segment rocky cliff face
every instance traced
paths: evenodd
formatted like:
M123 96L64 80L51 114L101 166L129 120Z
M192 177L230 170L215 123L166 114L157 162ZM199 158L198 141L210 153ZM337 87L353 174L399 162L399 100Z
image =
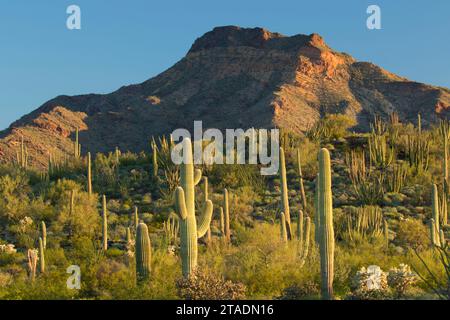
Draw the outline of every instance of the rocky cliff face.
M450 108L450 90L409 81L370 63L356 61L349 55L331 50L318 34L299 35L288 37L259 28L247 29L232 26L216 28L195 41L186 56L172 67L159 75L140 84L123 87L111 94L103 95L60 96L47 102L43 106L12 124L8 129L0 133L0 156L3 161L14 158L22 135L27 145L32 165L43 166L47 164L49 151L60 153L72 153L75 128L80 127L80 140L84 151L111 151L117 146L124 150L140 151L148 148L149 138L153 135L167 134L178 128L192 129L194 120L203 120L203 127L226 128L271 127L277 126L302 133L325 113L344 113L356 118L360 129L365 129L375 113L386 116L393 111L398 111L401 120L414 120L418 112L422 113L425 125L439 117L448 117Z

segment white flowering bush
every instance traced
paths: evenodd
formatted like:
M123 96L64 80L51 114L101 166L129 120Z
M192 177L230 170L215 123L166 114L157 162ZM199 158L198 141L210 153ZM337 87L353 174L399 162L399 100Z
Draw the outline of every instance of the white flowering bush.
M13 254L17 252L17 250L15 248L14 244L4 244L0 245L0 253Z
M418 277L416 273L412 272L410 267L405 264L400 264L397 268L393 268L389 271L388 276L388 285L393 289L396 294L397 298L404 297L406 291L418 281Z
M353 298L356 299L368 300L375 299L382 299L388 296L388 289L387 274L382 271L380 267L375 265L372 265L367 268L363 267L357 272L351 281L351 286Z

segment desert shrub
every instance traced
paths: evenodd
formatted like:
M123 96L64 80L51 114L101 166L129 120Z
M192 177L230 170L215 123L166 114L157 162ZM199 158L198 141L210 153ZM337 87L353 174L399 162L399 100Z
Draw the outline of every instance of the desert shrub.
M380 267L375 265L372 265L367 268L363 267L359 270L351 280L351 284L352 294L350 298L360 300L378 300L383 299L388 297L388 291L387 274L382 271Z
M396 298L400 298L404 297L408 289L416 283L418 279L418 277L415 273L411 271L411 269L408 265L404 264L400 264L397 268L393 268L389 271L387 279L388 281L388 285L394 290Z
M66 236L70 239L74 237L93 237L100 228L100 217L97 208L97 200L95 196L90 197L87 193L83 191L80 185L73 181L64 179L59 181L50 188L48 197L57 213L56 221L50 225L51 230L61 236ZM75 191L75 198L73 211L71 214L70 210L71 192Z
M302 300L313 299L318 297L320 293L320 288L318 284L312 281L308 281L300 285L298 284L288 287L283 290L282 295L275 298L278 300Z
M412 248L421 251L430 245L430 240L428 234L428 230L421 220L414 219L410 218L399 222L395 240L400 246L407 248Z
M182 278L177 281L177 285L178 293L181 298L188 300L235 300L242 299L245 295L245 286L240 283L234 283L228 280L225 280L220 276L215 275L207 271L201 271L198 269L187 278Z
M307 133L308 137L313 140L323 140L337 139L345 137L348 133L348 129L356 125L356 120L352 117L348 115L340 114L327 114L317 122Z
M28 195L31 190L28 183L28 179L26 175L23 171L11 170L10 174L0 176L0 219L5 222L10 221L17 221L23 218L26 214L26 210L29 199Z

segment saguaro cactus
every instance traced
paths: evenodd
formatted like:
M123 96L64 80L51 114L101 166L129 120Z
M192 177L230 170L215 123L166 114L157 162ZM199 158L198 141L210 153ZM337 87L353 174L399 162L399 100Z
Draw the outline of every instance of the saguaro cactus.
M225 223L224 216L223 207L221 207L219 208L220 224L220 229L222 237L224 238L226 237L225 232Z
M135 245L136 251L135 255L136 259L136 278L138 283L148 280L151 270L151 244L148 232L147 224L141 222L138 225L136 232L136 239Z
M197 240L204 236L210 226L213 208L212 202L208 199L202 208L202 213L199 217L199 222L197 227L197 219L195 213L195 187L201 179L201 170L197 169L194 171L192 148L192 144L190 138L184 138L182 142L183 150L183 163L180 170L181 184L175 191L176 209L180 219L182 271L184 277L188 277L194 271L197 266L197 257L198 253L197 248Z
M92 153L88 152L87 159L87 187L89 196L93 195L92 194L92 179L91 162L91 154Z
M224 189L223 197L224 197L223 209L224 215L224 219L225 225L224 223L225 238L226 242L230 242L231 238L230 221L229 204L229 200L228 193L227 189Z
M315 216L314 214L315 232L315 241L319 246L320 240L320 224L319 205L319 178L320 172L319 172L316 177L315 181L315 185L314 204L314 208Z
M320 239L319 243L320 253L321 277L322 278L321 285L322 298L328 300L333 299L333 288L334 266L334 250L335 244L333 224L333 209L331 183L331 164L329 151L325 148L322 148L319 153L319 164L318 209L320 225L319 228L320 233L319 237Z
M108 231L107 212L106 197L104 194L102 200L102 241L103 249L105 252L108 248Z
M136 205L134 208L134 220L135 228L137 229L139 223L139 219L138 208Z
M300 149L297 149L297 154L298 172L299 176L300 192L302 199L302 203L303 209L306 213L307 209L307 202L306 195L304 187L302 170L301 161L301 156Z
M45 273L45 256L43 240L40 236L39 239L39 254L40 260L39 258L40 273Z
M311 235L310 236L311 230L311 222L310 217L306 217L305 220L305 230L303 238L304 240L300 244L300 252L301 262L301 266L303 266L305 262L309 252L310 241Z
M79 129L77 126L75 135L74 150L74 156L75 158L79 158L80 157L80 153L79 138Z
M435 220L433 218L429 220L430 236L430 240L433 246L440 246L439 235L436 228Z
M383 229L385 244L387 250L389 247L389 228L388 223L386 219L383 219Z
M152 152L153 176L156 177L158 176L158 151L157 146L155 141L153 140L151 143Z
M281 210L285 215L287 235L289 240L292 238L292 232L290 214L288 194L288 189L286 173L285 156L283 148L280 147L280 170L281 190L282 194L281 195Z
M38 253L36 249L28 249L27 254L28 262L29 276L32 283L34 281L36 276L36 272L38 257Z
M432 233L432 238L431 238L434 245L439 246L440 246L440 241L439 236L440 228L439 221L440 217L439 206L439 201L437 185L433 183L432 190L432 219L435 221L431 224L434 225L434 230Z
M285 215L283 212L281 212L280 217L280 222L281 238L282 242L287 244L288 240L286 224L286 220Z
M47 236L46 225L44 221L42 221L41 224L41 228L43 244L44 249L46 248L47 238Z

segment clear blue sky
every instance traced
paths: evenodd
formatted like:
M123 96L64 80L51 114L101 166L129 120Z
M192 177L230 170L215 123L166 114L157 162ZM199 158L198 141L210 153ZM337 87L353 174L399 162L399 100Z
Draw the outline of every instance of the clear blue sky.
M14 120L38 107L47 100L61 94L108 93L123 85L141 82L165 70L185 55L194 40L215 26L228 25L237 25L245 27L261 27L288 35L317 33L321 34L329 45L337 50L347 52L359 60L370 61L400 75L421 82L450 87L450 0L419 1L415 0L347 0L343 1L297 0L176 0L155 1L149 0L131 0L127 1L111 0L0 0L0 130L6 127ZM382 30L369 31L366 27L366 9L369 4L378 4L382 11ZM82 15L82 30L68 30L66 26L66 7L71 4L80 5Z

